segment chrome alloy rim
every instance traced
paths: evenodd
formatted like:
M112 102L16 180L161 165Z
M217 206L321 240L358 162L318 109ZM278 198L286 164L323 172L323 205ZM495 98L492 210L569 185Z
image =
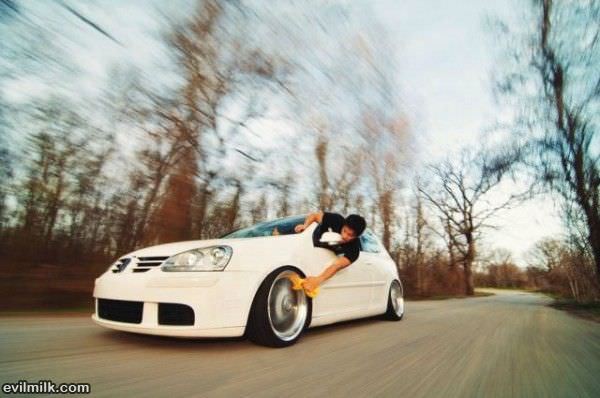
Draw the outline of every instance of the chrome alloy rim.
M398 316L402 316L404 309L404 304L402 288L400 284L397 280L394 280L392 284L390 293L392 305L395 312Z
M270 288L267 303L268 316L271 328L278 338L285 341L289 341L295 338L302 332L307 316L308 309L307 300L303 290L293 290L291 281L287 277L296 273L289 271L284 271L275 278Z

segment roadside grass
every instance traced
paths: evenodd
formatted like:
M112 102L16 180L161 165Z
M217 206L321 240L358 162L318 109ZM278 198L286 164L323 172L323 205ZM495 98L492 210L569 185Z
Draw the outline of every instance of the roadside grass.
M94 311L94 307L87 305L83 306L79 306L58 308L34 308L28 309L8 310L4 310L0 311L0 317L23 316L58 316L66 316L77 315L79 316L88 314L91 315Z
M406 300L409 301L415 301L436 300L443 300L457 298L463 299L464 298L485 297L494 295L494 293L490 292L475 290L474 294L473 296L461 295L435 295L431 296L413 297L407 297Z
M600 323L600 302L583 303L579 303L572 299L561 296L553 293L545 292L541 292L554 300L553 302L548 304L550 307L567 312L575 316Z
M532 288L524 287L490 287L482 286L478 288L485 289L503 290L510 291L520 291L533 292L537 292L538 290Z

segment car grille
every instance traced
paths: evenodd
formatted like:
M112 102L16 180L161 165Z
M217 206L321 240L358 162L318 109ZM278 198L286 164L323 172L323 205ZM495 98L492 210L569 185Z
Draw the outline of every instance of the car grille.
M118 300L97 298L98 308L98 316L103 319L119 322L137 324L142 323L143 310L144 302L136 301ZM165 325L193 326L195 318L193 309L188 305L172 303L158 303L158 325Z
M153 268L160 266L168 257L138 257L136 266L133 270L134 273L146 272Z
M192 308L188 306L183 304L165 303L158 303L158 324L163 325L194 325L194 312Z
M103 319L120 322L138 324L142 322L143 306L144 302L106 299L98 299L98 316Z

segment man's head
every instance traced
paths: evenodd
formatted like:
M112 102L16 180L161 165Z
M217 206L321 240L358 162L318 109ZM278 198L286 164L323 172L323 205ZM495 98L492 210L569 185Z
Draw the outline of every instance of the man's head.
M341 231L342 242L347 242L352 240L358 237L362 234L366 227L366 223L363 217L356 214L352 214L345 218L344 224Z

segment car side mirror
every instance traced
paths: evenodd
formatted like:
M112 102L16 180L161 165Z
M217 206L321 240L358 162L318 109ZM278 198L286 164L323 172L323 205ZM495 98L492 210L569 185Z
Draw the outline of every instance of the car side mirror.
M329 244L330 245L335 245L341 242L342 238L340 234L336 232L333 232L329 227L328 231L323 233L320 239L320 242Z

